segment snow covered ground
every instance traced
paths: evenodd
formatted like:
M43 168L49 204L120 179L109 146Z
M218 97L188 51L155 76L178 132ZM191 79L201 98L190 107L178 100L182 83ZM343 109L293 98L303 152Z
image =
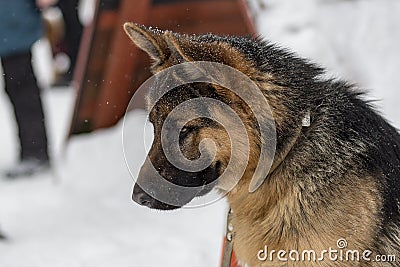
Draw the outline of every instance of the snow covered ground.
M0 267L71 267L114 266L118 267L137 266L149 267L218 266L226 206L224 200L205 207L168 212L158 212L137 206L130 199L133 183L125 164L122 151L122 122L113 128L99 131L90 135L74 137L65 148L64 142L69 123L74 100L74 92L67 88L45 89L43 94L46 110L47 122L55 168L53 172L34 177L11 182L0 179L0 227L10 238L5 242L0 242ZM383 0L358 1L330 0L252 0L256 23L262 35L273 41L292 48L300 54L328 67L331 75L337 75L358 83L371 91L371 97L381 99L377 104L388 118L400 128L400 110L397 104L400 94L397 88L400 77L396 72L400 69L400 52L396 50L400 43L400 5L399 1ZM2 150L0 157L0 172L16 161L16 142L15 129L10 106L4 92L0 89L0 146ZM41 83L45 85L49 82L48 56L45 42L36 47L36 65ZM128 129L132 140L142 135L143 125ZM143 114L139 112L132 112L128 119L129 125L134 125ZM146 156L138 153L135 165L139 166ZM265 10L260 7L259 2L264 2ZM138 145L143 143L140 139Z

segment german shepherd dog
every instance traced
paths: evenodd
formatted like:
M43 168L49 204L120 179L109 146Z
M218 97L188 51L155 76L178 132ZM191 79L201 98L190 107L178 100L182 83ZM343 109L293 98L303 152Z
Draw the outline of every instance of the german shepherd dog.
M222 87L207 83L193 83L180 86L164 95L157 101L151 98L154 92L149 92L148 101L156 101L149 113L149 119L154 127L154 140L145 162L140 171L131 196L135 202L153 209L168 210L178 208L189 203L194 198L218 187L218 183L214 183L227 167L232 150L230 138L222 125L205 118L192 119L179 132L179 148L186 158L194 160L200 156L199 145L204 138L211 138L214 142L215 156L207 168L198 172L186 172L173 167L164 153L161 140L162 127L169 113L182 102L201 97L211 98L222 102L234 110L244 124L250 149L247 165L240 180L226 196L233 213L232 222L235 234L234 250L239 262L251 266L400 266L400 136L394 127L378 114L355 86L341 80L325 78L323 69L289 52L259 38L207 35L187 35L154 29L132 23L126 23L124 27L131 40L153 59L152 72L156 74L170 67L185 62L203 61L220 63L233 68L244 74L256 84L270 105L276 128L276 149L273 156L272 166L259 188L253 192L248 192L257 160L260 156L260 146L264 141L260 135L260 124L271 122L256 121L255 115L239 96ZM164 203L142 188L153 176L150 165L165 179L176 185L191 187L202 186L202 190L182 197L179 204ZM356 249L361 255L367 250L368 257L357 260L346 260L347 250L340 251L336 245L339 239L345 239L352 254ZM297 250L300 254L311 249L316 251L318 259L303 262L293 250ZM328 259L328 248L334 249L343 254L341 258ZM375 255L397 255L397 259L384 262L379 260ZM171 194L176 194L173 189L155 185L152 190L167 191ZM171 120L185 119L186 113L176 113ZM308 112L310 119L309 127L304 127L303 120ZM205 108L211 113L218 111L214 106ZM268 254L267 260L260 259L260 254ZM284 258L278 260L278 251ZM161 88L151 88L156 91Z

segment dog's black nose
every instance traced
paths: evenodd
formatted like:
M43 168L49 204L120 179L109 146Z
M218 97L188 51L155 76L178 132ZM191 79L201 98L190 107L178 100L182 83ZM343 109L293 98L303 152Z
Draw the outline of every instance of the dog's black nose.
M132 200L137 203L143 206L145 206L151 208L153 203L153 200L155 200L138 186L136 185L135 184L132 196Z
M136 194L133 194L132 199L137 203L143 206L145 206L151 208L152 206L152 200L153 200L150 196L145 193L140 193Z

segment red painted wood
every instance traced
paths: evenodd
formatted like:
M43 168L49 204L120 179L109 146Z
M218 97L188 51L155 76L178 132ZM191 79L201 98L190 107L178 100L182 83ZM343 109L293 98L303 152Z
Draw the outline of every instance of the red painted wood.
M123 116L131 97L135 91L151 74L149 70L149 59L145 54L134 46L126 35L122 28L124 22L131 21L183 33L206 33L210 32L221 34L241 35L254 34L255 30L245 4L245 0L221 0L181 1L152 5L150 0L115 0L119 5L119 10L105 10L96 12L95 20L91 26L85 30L74 80L78 90L78 94L73 119L71 125L70 135L111 126L118 122Z
M124 31L122 26L125 22L134 20L136 23L147 24L147 22L150 5L150 0L135 1L133 7L133 1L129 0L123 0L121 4L118 18L115 25L116 28L108 55L105 55L107 58L106 68L103 75L104 80L101 87L103 87L98 99L96 109L96 115L93 120L93 125L94 129L107 127L115 124L123 117L130 100L136 88L132 88L132 75L135 75L136 68L141 67L136 64L139 58L138 48L134 46Z

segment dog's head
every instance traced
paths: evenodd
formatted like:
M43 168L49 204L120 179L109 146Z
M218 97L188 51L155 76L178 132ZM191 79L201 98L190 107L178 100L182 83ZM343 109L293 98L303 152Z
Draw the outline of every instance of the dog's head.
M141 169L133 191L133 200L142 205L152 208L164 210L178 208L188 203L195 197L204 195L214 188L223 189L230 183L227 179L243 170L241 177L248 173L254 173L256 166L252 163L257 162L260 155L260 129L254 114L246 102L238 95L222 86L206 82L178 83L190 76L201 76L202 71L197 71L184 64L182 68L175 70L158 80L148 94L147 99L149 111L149 119L154 127L154 139L146 160ZM133 42L153 59L152 72L157 75L168 68L182 63L203 61L220 63L235 69L256 80L264 75L257 70L255 62L238 49L240 42L247 42L248 48L252 50L250 38L220 37L212 35L190 36L152 29L132 23L126 23L123 27ZM242 154L249 159L244 166L228 166L233 153L232 146L238 152L236 158ZM237 114L237 119L243 123L243 129L232 127L233 131L228 133L227 129L233 122L232 116L222 110L227 106ZM179 85L158 97L157 92L169 86L167 82L172 80ZM183 156L178 168L175 157ZM229 77L221 77L238 84L243 81L234 81ZM195 166L202 163L203 168L199 169ZM224 179L218 179L223 173ZM224 173L228 169L232 173ZM250 181L245 181L247 187ZM234 47L235 42L239 43Z

